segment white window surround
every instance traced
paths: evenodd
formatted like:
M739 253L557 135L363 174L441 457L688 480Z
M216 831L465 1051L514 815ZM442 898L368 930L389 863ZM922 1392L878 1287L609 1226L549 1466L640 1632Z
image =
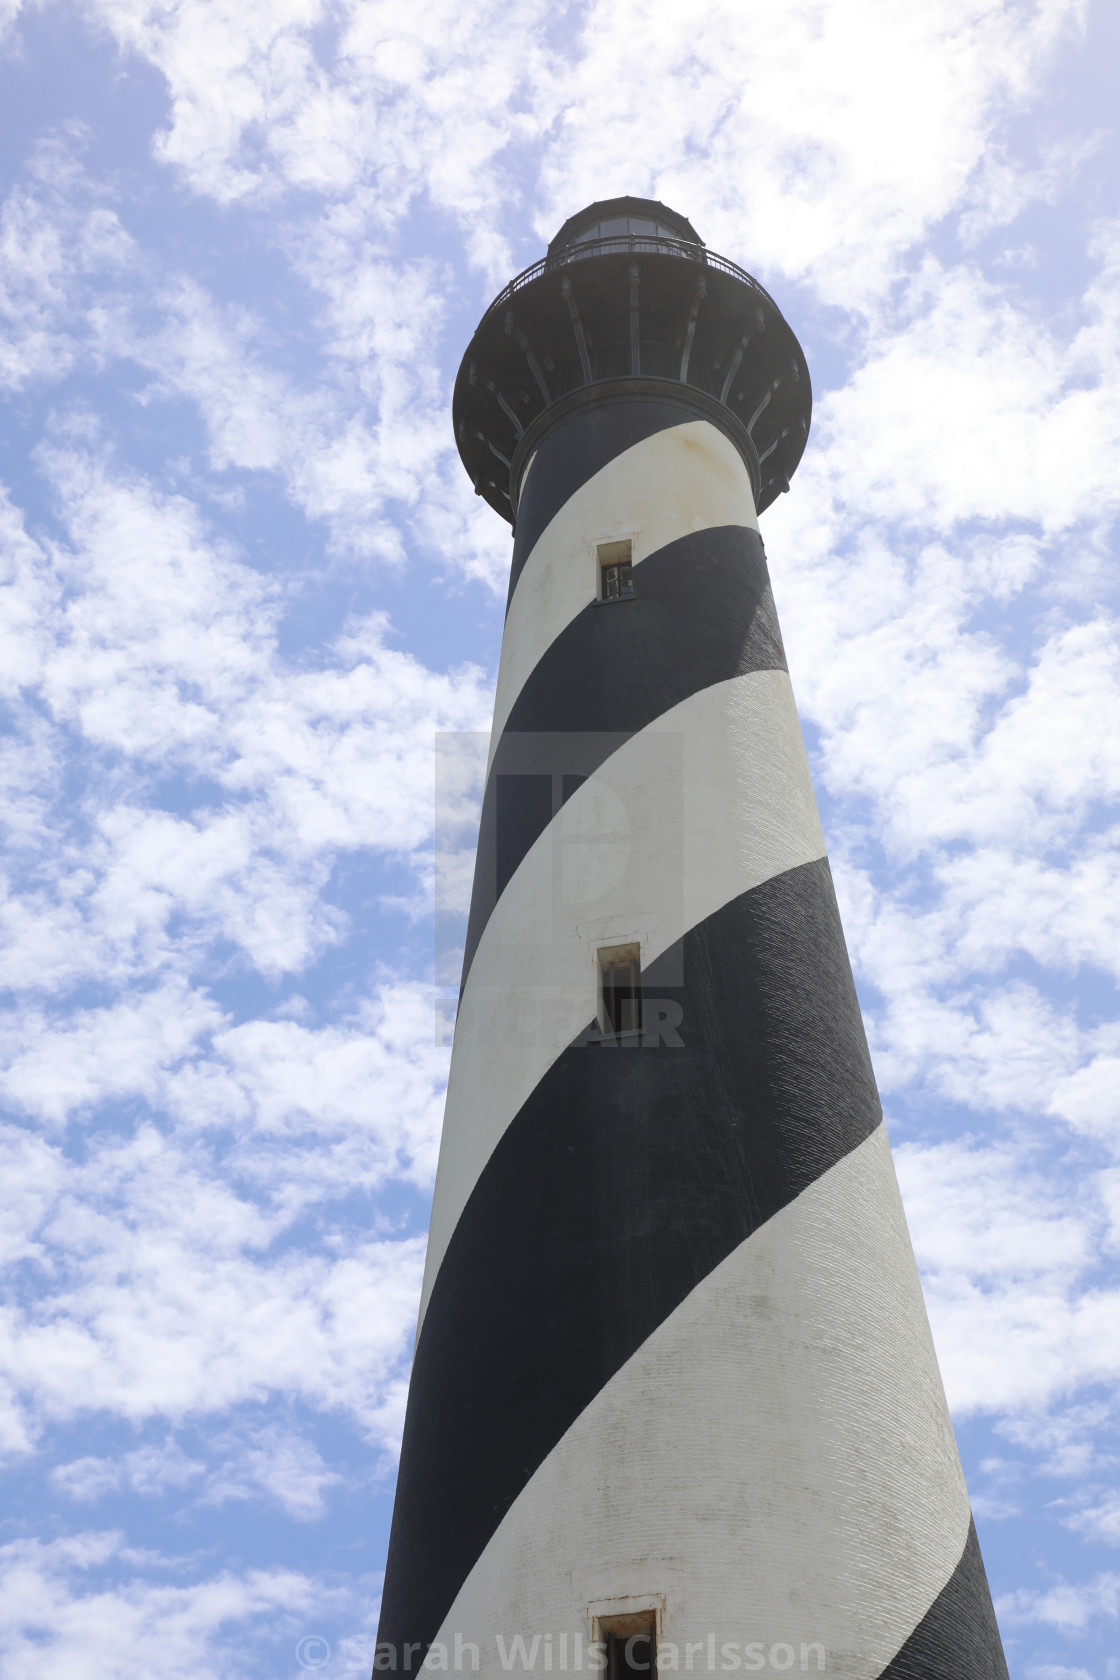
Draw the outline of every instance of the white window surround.
M640 1619L648 1627L651 1621L654 1635L657 1640L662 1639L666 1603L664 1594L655 1594L600 1599L587 1605L588 1636L591 1641L603 1641L609 1634L635 1631Z

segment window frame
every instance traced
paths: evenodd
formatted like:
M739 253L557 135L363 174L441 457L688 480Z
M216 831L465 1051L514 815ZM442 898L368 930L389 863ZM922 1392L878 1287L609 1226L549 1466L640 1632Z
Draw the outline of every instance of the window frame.
M632 536L598 543L595 547L595 600L598 605L615 605L636 599L636 583L634 575L634 541ZM626 591L613 595L606 595L606 574L611 568L629 567L628 581L629 585Z
M636 1637L650 1639L650 1669L640 1671L647 1680L656 1680L658 1648L662 1635L662 1626L665 1607L663 1598L659 1594L653 1601L628 1599L606 1601L589 1608L590 1636L604 1647L608 1665L603 1672L603 1680L611 1680L611 1642Z
M643 1017L642 954L640 940L632 940L598 947L596 951L597 991L596 1016L602 1038L616 1042L640 1038L644 1031ZM632 992L637 1004L637 1022L629 1027L615 1027L608 1013L607 981L608 971L624 963L630 964L632 975Z

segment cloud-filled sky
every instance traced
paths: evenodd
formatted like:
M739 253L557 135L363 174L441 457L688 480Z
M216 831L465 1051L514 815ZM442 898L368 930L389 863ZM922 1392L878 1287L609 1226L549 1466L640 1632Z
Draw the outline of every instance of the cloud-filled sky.
M652 0L390 5L381 0L0 0L0 108L6 113L0 217L0 720L1 1446L8 1493L0 1536L0 1668L16 1680L233 1680L363 1672L376 1617L446 1070L433 993L433 770L436 733L488 729L509 553L508 530L474 496L452 446L449 394L460 354L491 295L586 201L625 192L662 198L773 292L804 345L815 385L814 431L791 493L763 518L764 535L863 1005L939 1351L1014 1680L1101 1680L1120 1675L1120 1190L1120 149L1115 128L1120 15L1112 0Z

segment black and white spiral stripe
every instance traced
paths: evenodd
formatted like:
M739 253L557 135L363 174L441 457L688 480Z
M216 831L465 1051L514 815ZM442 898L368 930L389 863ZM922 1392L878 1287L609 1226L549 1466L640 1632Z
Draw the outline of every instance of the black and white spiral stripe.
M553 426L530 465L521 499L475 886L379 1637L396 1648L462 1636L493 1656L495 1633L584 1628L589 1604L619 1599L663 1604L662 1638L820 1642L832 1674L914 1680L1007 1676L869 1062L746 473L732 442L676 404L632 397L578 411ZM645 990L680 1006L682 1044L604 1045L593 1041L595 949L639 941ZM608 611L590 604L594 545L632 539L637 599Z

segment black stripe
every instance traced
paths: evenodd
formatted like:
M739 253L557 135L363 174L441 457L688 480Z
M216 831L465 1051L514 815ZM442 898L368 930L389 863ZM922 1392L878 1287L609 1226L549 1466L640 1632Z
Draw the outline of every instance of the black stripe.
M550 821L553 813L553 775L529 772L525 773L503 773L492 776L492 825L496 838L494 853L494 871L496 878L496 896L500 896L525 855ZM478 873L478 861L476 856L476 880Z
M1008 1671L974 1523L970 1522L969 1533L961 1559L950 1579L921 1622L883 1672L880 1680L1008 1680Z
M512 596L522 570L540 535L572 495L604 466L631 447L659 431L697 420L696 410L683 403L642 396L616 396L583 406L551 426L528 470L518 507L508 600Z
M494 1150L452 1234L429 1303L412 1372L379 1639L430 1642L496 1527L541 1462L600 1389L691 1290L741 1242L870 1134L880 1121L880 1110L827 860L788 871L736 899L689 932L683 942L683 988L659 990L656 963L642 979L648 1025L652 991L681 1007L680 1046L574 1044L549 1069Z
M587 777L630 736L703 687L754 671L787 668L760 535L747 527L723 526L692 533L664 546L635 568L635 598L607 604L591 603L556 637L527 679L510 712L495 755L483 805L463 968L464 981L490 914L514 870L569 793L573 777ZM554 796L550 801L542 779L552 775Z

